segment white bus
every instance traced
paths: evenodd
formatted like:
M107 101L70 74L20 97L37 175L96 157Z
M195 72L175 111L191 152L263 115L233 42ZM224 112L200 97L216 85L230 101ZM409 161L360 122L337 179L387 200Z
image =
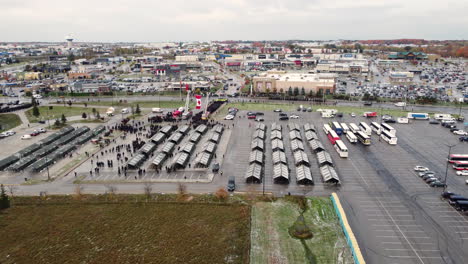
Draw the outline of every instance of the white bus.
M372 132L372 130L368 124L364 122L360 122L359 125L360 130L369 136L371 136Z
M376 122L371 122L371 126L370 124L372 131L373 131L378 135L380 135L381 131L381 126Z
M385 131L394 136L396 136L396 130L391 126L385 123L382 123L381 126L381 131Z
M336 140L336 144L334 146L340 157L345 158L349 157L348 156L348 149L345 145L341 140Z
M383 130L380 136L383 140L387 142L391 145L396 145L397 143L397 137L394 135L384 130L384 132Z
M355 123L350 123L349 126L351 132L356 133L361 130L360 129Z
M364 145L370 145L371 143L370 137L365 133L362 131L358 131L356 134L357 139Z
M348 132L347 134L346 132L346 138L347 138L349 142L354 144L357 143L358 140L356 136L353 132L349 131Z
M341 123L341 126L344 134L348 133L349 130L350 132L350 130L346 123Z
M325 124L323 125L323 129L326 135L328 135L329 132L333 130L332 129L330 126L331 125Z

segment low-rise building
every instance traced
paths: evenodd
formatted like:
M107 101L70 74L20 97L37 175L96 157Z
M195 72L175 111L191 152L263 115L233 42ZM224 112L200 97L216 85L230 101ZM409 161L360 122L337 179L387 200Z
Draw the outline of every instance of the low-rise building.
M318 73L319 74L306 73L290 73L279 71L275 72L268 72L253 78L253 88L254 92L259 93L271 92L275 93L288 92L289 88L297 88L301 90L303 87L306 94L312 91L316 93L320 91L325 94L330 94L335 92L336 74Z
M394 83L408 83L412 82L414 77L414 73L412 72L390 72L390 76L389 77L391 82Z

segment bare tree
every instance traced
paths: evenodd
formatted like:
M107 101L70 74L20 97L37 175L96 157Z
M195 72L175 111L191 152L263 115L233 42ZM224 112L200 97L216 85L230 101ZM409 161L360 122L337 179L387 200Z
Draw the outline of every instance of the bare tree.
M82 198L83 194L84 187L79 184L78 183L75 187L75 195L76 199L80 200Z
M147 198L151 198L153 188L152 183L146 182L144 185L144 192L147 197Z
M13 185L9 185L7 186L8 190L9 193L11 198L15 197L14 196L15 191L16 193L17 187L18 186Z
M177 200L179 201L183 201L185 200L187 195L186 190L186 186L184 184L180 183L178 185L178 195Z
M116 187L112 185L107 185L105 186L107 190L106 191L107 196L109 196L109 198L113 198L117 191L117 187Z

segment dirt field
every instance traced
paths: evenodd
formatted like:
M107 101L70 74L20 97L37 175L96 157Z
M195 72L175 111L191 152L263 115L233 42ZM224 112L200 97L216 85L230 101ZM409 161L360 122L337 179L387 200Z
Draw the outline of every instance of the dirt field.
M112 203L98 202L78 202L68 203L47 201L46 203L37 203L17 205L0 213L0 263L247 263L249 258L250 210L249 206L187 203L127 202Z

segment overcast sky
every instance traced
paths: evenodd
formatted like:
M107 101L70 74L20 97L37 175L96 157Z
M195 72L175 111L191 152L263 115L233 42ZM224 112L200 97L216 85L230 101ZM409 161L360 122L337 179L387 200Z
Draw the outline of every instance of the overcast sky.
M77 41L92 41L115 42L119 41L140 42L152 42L206 40L270 40L303 39L319 40L334 39L384 39L407 38L442 39L468 39L468 1L462 0L274 0L79 0L0 0L1 9L0 22L0 41L63 41L65 36L72 33Z

